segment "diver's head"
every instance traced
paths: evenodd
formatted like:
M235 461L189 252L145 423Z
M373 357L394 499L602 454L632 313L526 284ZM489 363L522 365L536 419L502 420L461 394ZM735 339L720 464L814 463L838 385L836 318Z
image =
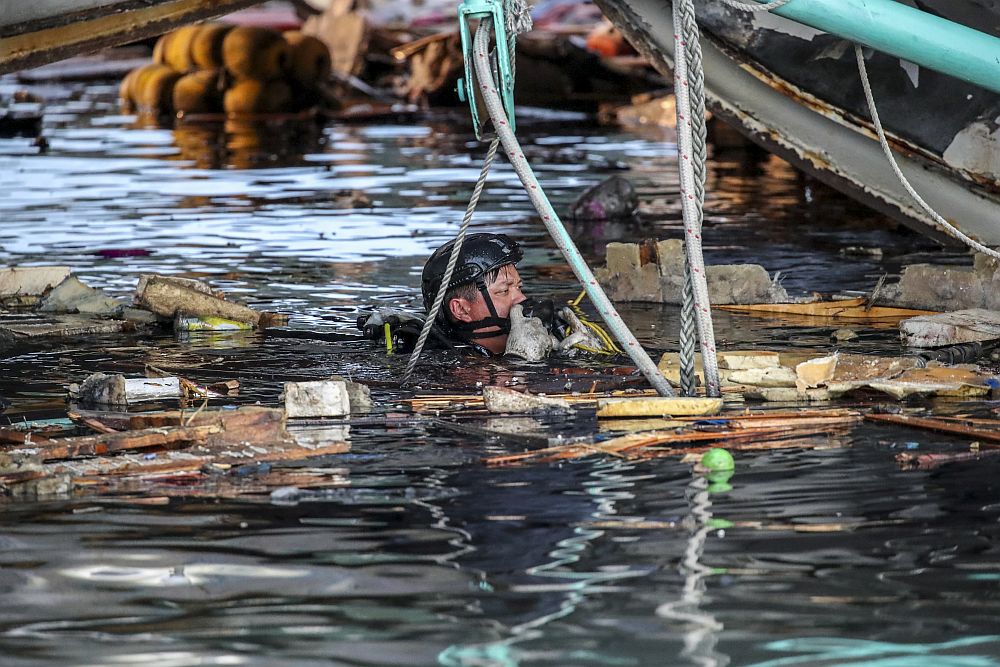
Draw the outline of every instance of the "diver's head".
M521 290L522 282L515 265L523 256L517 243L503 234L476 233L466 235L438 316L438 321L450 334L476 343L496 354L503 353L510 328L509 313L512 307L524 301L525 297ZM438 248L427 261L422 272L422 292L425 310L429 311L442 282L454 244L454 239Z

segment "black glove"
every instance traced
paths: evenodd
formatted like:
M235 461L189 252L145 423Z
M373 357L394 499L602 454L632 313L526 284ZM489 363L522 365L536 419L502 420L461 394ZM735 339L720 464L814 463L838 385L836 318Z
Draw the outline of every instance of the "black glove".
M413 314L396 308L382 307L369 314L363 314L358 317L357 325L367 339L385 345L385 325L388 324L394 352L412 353L426 320L422 315ZM439 326L435 325L431 329L426 345L427 349L445 349L453 347Z

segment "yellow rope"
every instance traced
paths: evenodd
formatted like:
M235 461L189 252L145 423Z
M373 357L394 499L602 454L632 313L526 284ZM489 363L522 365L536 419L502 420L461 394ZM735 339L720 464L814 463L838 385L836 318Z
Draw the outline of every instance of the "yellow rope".
M393 345L390 325L387 321L384 325L384 334L386 346L387 354L393 354Z
M582 324L586 327L606 346L602 349L597 349L581 344L577 344L572 346L589 353L607 355L622 354L621 350L603 327L587 319L579 305L586 293L584 289L576 298L568 303ZM573 329L567 325L567 335L571 334Z

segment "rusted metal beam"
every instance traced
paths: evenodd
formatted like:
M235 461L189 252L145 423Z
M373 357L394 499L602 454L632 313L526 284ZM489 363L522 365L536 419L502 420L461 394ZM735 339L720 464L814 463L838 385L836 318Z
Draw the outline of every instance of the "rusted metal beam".
M262 0L128 0L123 2L107 3L82 11L69 9L65 12L33 17L28 21L4 27L0 45L0 74L31 68L67 58L159 35L181 25L226 14L258 3Z

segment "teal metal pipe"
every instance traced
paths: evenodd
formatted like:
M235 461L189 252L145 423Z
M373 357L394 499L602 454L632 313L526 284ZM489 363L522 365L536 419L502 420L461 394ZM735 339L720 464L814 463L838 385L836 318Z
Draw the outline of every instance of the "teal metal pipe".
M793 0L771 12L775 14L931 69L1000 93L1000 39L973 29L891 0ZM755 0L763 5L768 0Z

